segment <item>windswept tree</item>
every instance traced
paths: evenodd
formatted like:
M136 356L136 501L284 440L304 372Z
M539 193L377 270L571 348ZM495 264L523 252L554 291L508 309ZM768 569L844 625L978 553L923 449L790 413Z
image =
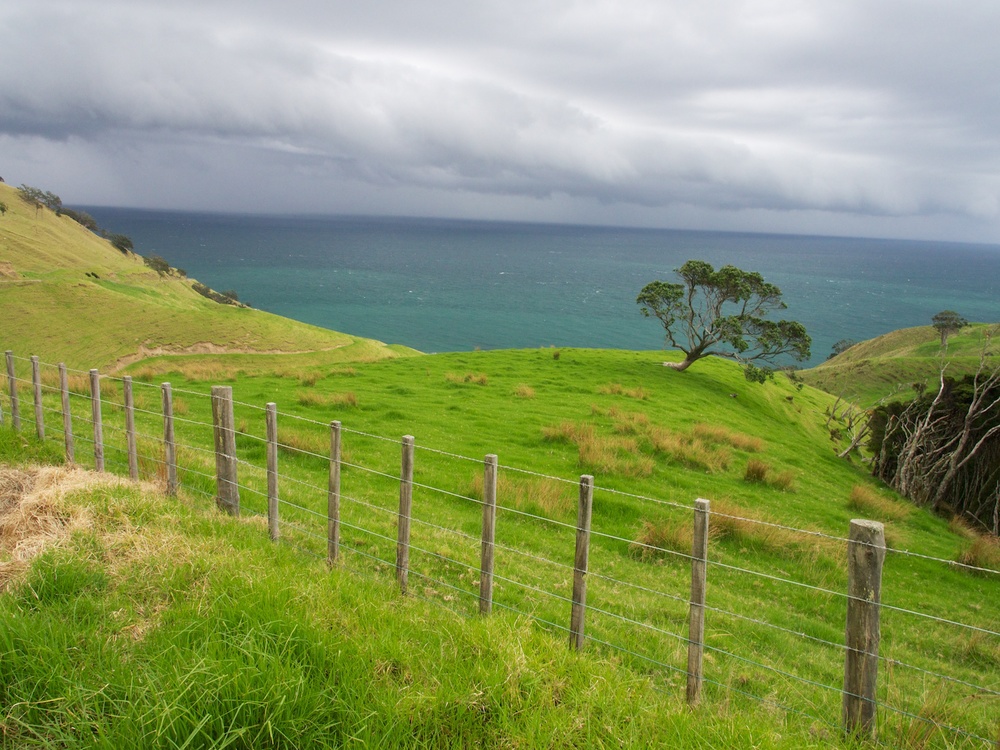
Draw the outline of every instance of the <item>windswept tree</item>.
M968 325L968 321L956 312L951 310L945 310L934 315L932 319L932 325L940 334L942 347L946 346L948 337L953 334L957 333L964 327Z
M771 312L786 309L778 287L765 281L759 273L744 271L729 264L717 270L707 262L690 260L675 270L683 283L652 281L644 287L636 299L644 316L657 318L665 329L667 344L685 353L683 362L664 364L681 372L701 358L711 355L727 357L743 363L747 380L762 382L774 372L769 366L758 366L758 362L772 363L775 359L787 355L798 361L806 360L810 355L811 340L802 324L792 321L766 319Z

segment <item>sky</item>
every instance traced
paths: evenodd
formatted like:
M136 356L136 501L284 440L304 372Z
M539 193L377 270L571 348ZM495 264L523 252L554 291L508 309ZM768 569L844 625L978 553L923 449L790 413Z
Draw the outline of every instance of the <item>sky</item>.
M244 212L401 215L970 241L1000 244L1000 3L995 0L497 0L282 0L0 0L0 178L57 192L66 204Z

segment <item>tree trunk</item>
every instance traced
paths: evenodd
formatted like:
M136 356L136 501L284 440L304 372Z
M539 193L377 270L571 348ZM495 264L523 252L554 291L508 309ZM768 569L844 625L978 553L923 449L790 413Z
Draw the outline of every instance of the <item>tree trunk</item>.
M679 371L685 371L698 358L693 358L688 356L681 362L664 362L663 366Z

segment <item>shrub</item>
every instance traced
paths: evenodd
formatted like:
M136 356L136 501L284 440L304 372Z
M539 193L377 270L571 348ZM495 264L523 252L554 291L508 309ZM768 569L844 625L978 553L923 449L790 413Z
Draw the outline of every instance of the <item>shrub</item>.
M171 269L166 260L161 257L156 255L143 257L144 264L161 275L169 273ZM122 252L126 252L124 249Z
M134 246L132 240L127 235L121 234L110 234L108 237L109 242L117 249L124 254L128 254L129 252L133 252ZM158 256L152 256L149 258L143 258L146 265L159 271L160 269L153 266L150 262L153 259L157 259L166 267L161 273L169 270L169 266L163 259Z

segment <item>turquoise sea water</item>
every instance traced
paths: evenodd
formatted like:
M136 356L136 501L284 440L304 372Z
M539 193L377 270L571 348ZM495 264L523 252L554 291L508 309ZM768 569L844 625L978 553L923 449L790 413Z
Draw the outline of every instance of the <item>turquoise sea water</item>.
M863 340L897 328L929 324L934 313L952 308L971 321L1000 322L1000 246L953 243L414 219L242 216L87 207L102 227L131 236L140 255L158 255L217 290L236 289L241 299L263 310L352 334L407 345L425 352L557 346L657 349L664 343L658 322L641 317L634 297L652 279L674 280L672 270L691 258L758 271L782 289L788 309L783 316L804 323L813 339L813 365L826 358L834 342L845 338Z

